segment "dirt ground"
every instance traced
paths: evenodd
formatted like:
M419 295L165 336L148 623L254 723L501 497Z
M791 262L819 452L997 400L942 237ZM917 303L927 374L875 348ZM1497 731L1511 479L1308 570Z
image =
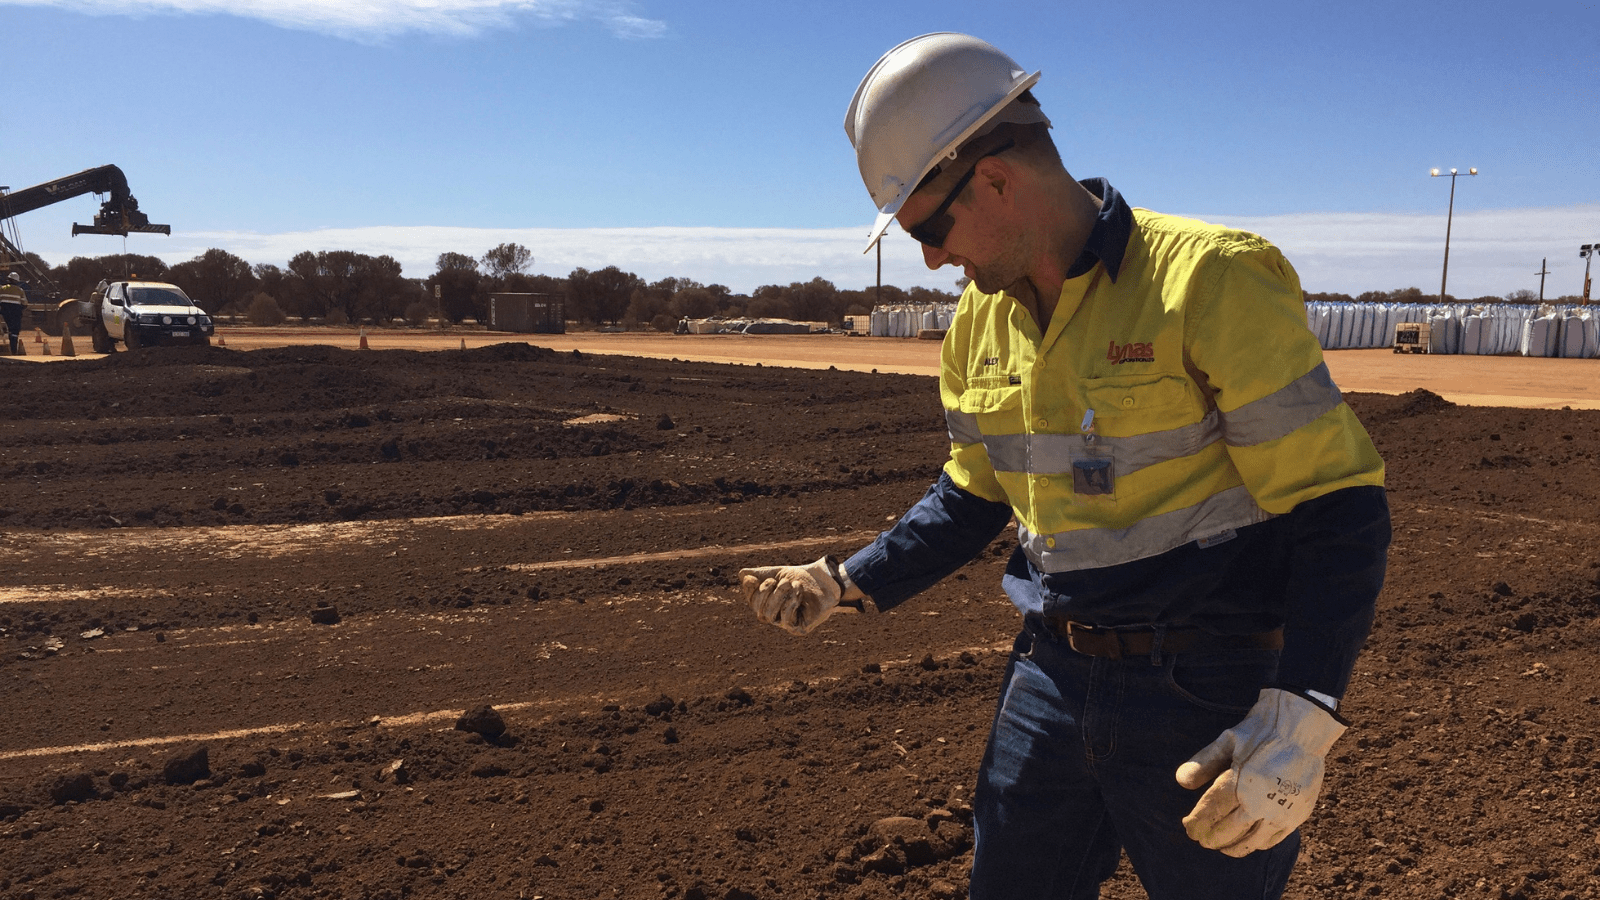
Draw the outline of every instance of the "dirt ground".
M756 624L733 586L738 567L853 552L921 495L947 449L932 378L893 373L879 341L839 337L884 373L649 359L510 343L433 351L296 346L248 350L156 348L57 365L0 365L0 711L0 897L468 898L961 898L970 857L970 789L1016 616L998 586L1014 534L920 598L883 617L841 617L803 640ZM1357 392L1329 359L1387 460L1396 539L1378 620L1345 706L1354 726L1338 744L1289 897L1600 899L1600 762L1594 735L1600 697L1600 411L1456 406L1437 391ZM1144 896L1126 870L1104 892L1112 900Z
M775 366L938 376L940 347L937 341L824 334L812 335L667 335L650 332L611 333L592 331L532 336L474 330L382 329L368 335L354 327L224 327L218 330L218 342L233 349L254 350L312 343L357 350L364 335L371 349L425 350L472 349L510 341L531 342L553 350L653 358ZM1335 380L1347 391L1399 394L1421 388L1463 405L1558 409L1600 409L1600 383L1593 360L1445 355L1398 355L1387 349L1336 351L1326 355ZM36 333L28 351L30 362L60 361L60 337L50 339L52 356L45 356L44 335ZM74 346L81 358L96 358L81 337Z

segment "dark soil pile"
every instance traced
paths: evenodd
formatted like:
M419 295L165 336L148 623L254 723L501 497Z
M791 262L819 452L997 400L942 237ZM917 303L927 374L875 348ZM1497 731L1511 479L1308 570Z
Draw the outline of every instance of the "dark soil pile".
M1015 616L998 586L1011 535L923 597L884 617L841 616L804 640L756 624L733 587L738 567L850 553L915 500L936 475L947 445L932 379L583 356L512 344L455 352L159 348L70 363L0 367L0 711L0 897L679 898L962 898L971 840L969 796ZM1355 726L1334 748L1320 810L1309 826L1290 897L1599 898L1600 721L1600 412L1464 408L1424 392L1348 397L1386 456L1396 538L1379 617L1345 706ZM1144 896L1125 870L1105 895Z

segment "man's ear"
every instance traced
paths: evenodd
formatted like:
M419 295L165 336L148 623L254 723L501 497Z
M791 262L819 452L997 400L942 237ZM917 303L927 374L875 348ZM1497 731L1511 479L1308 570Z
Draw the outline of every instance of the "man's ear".
M1017 171L1009 162L998 157L992 156L981 159L975 167L974 180L974 188L992 193L995 197L1009 203L1013 200L1016 187Z

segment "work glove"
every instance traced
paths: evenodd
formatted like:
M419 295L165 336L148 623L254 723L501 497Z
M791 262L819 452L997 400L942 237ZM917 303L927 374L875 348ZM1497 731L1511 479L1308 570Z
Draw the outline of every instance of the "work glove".
M1346 728L1334 715L1311 701L1285 690L1261 689L1258 700L1242 722L1226 731L1177 769L1175 777L1181 786L1192 791L1211 784L1183 821L1187 835L1203 846L1236 858L1274 846L1297 828L1311 815L1323 780L1325 754Z
M780 566L741 569L740 577L743 594L760 621L780 627L792 634L800 635L807 634L839 609L843 588L831 573L825 557L805 566Z

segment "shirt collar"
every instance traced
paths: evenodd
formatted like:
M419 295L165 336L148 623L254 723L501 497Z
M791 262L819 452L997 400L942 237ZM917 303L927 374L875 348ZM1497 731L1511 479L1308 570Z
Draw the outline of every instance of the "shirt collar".
M1133 223L1132 210L1120 194L1105 178L1090 178L1078 182L1090 192L1102 199L1094 226L1080 255L1067 272L1067 279L1075 278L1089 272L1097 262L1103 263L1113 283L1117 278L1128 241L1131 236Z

